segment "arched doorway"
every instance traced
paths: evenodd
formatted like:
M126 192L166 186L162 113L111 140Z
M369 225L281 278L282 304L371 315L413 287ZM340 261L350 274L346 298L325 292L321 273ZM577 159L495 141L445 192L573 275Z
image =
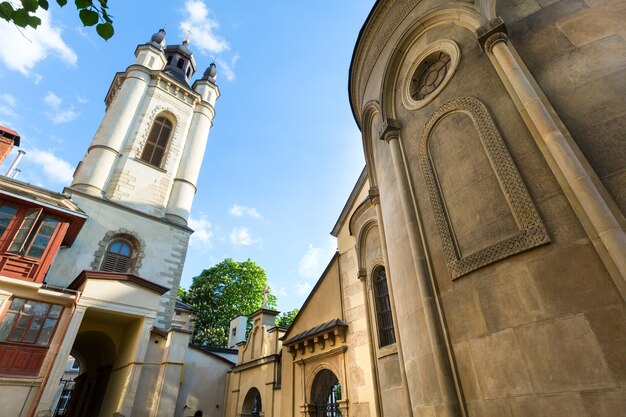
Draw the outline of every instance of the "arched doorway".
M116 348L114 342L106 333L98 331L85 331L78 334L73 345L72 355L80 360L81 366L80 375L74 378L74 389L68 404L66 413L67 417L97 416L100 411L113 365L116 357Z
M258 417L262 416L262 403L261 396L259 390L253 387L248 392L244 400L241 415L241 417Z
M339 405L339 402L342 398L342 388L337 378L333 372L327 369L324 369L317 373L313 381L311 392L311 404L309 408L311 417L342 417Z

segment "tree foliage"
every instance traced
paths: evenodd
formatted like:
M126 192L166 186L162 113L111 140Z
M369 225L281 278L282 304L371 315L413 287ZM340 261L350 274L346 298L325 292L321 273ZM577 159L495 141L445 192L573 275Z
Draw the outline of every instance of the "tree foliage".
M187 294L183 294L183 301L191 305L194 313L194 330L193 343L222 347L227 347L230 321L240 314L247 316L260 308L262 304L267 280L265 271L250 259L240 263L228 258L218 264L204 271L198 276L193 278L193 282ZM276 304L276 297L268 293L268 307L275 308Z
M287 329L290 327L297 314L298 314L300 309L296 308L292 310L284 313L281 313L277 318L276 325L279 327Z
M96 33L105 40L109 39L113 36L114 32L112 17L108 12L108 0L75 0L74 2L78 11L79 17L84 26L96 26ZM49 0L20 0L20 3L7 1L0 2L0 18L13 23L17 26L22 28L31 27L35 29L41 24L41 19L35 15L39 9L48 10L49 6ZM56 0L57 4L62 7L67 4L67 0Z

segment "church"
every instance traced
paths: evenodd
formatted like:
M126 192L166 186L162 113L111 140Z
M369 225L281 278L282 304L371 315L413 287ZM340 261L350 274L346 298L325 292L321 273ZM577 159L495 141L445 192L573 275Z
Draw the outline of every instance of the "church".
M626 410L626 41L625 2L618 0L498 0L450 1L377 0L359 34L350 65L348 92L354 118L361 132L366 164L330 233L337 238L337 250L288 330L275 326L276 312L263 306L251 316L232 318L229 350L190 345L192 312L175 298L191 231L187 222L219 92L213 64L193 82L197 67L188 43L165 46L163 30L135 49L136 62L115 76L105 99L107 111L72 181L61 195L9 178L0 178L0 397L6 416L141 417L165 416L260 417L492 417L618 417ZM59 383L70 354L81 365L68 406L59 414ZM2 143L20 145L15 134ZM253 325L248 337L244 330L249 319Z

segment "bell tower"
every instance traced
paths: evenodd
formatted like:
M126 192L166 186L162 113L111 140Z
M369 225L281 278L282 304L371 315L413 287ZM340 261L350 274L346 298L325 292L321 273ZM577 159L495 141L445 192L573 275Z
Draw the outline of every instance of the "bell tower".
M152 36L150 42L138 46L135 52L136 61L123 72L117 73L105 98L106 112L86 154L76 170L71 188L96 197L102 197L156 217L164 217L177 224L186 225L196 189L196 185L210 130L215 114L214 106L220 93L215 80L216 68L212 63L201 78L190 84L196 69L196 63L186 38L180 45L165 46L165 31L161 30Z

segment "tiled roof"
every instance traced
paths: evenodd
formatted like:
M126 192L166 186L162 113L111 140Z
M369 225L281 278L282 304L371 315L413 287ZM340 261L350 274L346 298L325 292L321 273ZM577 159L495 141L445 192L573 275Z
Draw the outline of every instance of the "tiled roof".
M322 333L326 332L331 329L337 327L348 327L347 323L339 319L334 319L324 323L300 333L289 339L283 343L285 346L296 343Z

